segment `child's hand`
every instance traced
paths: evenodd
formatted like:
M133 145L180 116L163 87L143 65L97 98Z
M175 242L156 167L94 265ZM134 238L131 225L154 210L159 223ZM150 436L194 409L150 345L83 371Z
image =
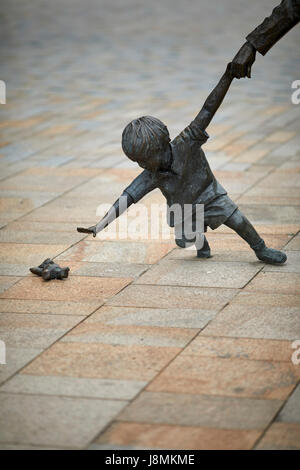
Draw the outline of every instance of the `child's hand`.
M96 231L96 226L92 226L88 228L78 227L77 226L77 231L81 233L86 233L93 234L93 237L96 237L97 232Z
M247 77L251 79L251 68L255 60L256 56L256 51L254 47L247 41L240 49L234 58L232 62L232 73L234 77L238 79Z

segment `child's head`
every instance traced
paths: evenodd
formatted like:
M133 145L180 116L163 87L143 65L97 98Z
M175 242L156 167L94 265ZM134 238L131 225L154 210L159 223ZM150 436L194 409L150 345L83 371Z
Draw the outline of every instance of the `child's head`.
M168 129L159 119L149 116L145 116L134 120L127 125L124 130L122 136L122 147L125 154L132 160L137 162L141 167L146 168L152 171L157 171L160 167L165 154L168 152L170 139Z

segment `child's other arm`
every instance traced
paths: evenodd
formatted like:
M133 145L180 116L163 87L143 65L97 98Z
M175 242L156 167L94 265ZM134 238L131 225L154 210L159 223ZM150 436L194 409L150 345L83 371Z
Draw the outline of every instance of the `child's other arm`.
M83 233L91 233L95 237L97 233L104 229L124 212L128 209L128 207L137 202L148 193L157 187L155 179L152 173L147 170L145 170L135 178L130 185L126 188L122 194L112 206L102 219L95 225L88 228L78 227L76 231Z
M202 108L196 117L193 122L203 130L205 130L211 121L216 112L220 106L228 90L233 79L231 72L231 62L227 66L227 67L225 72L217 85L207 98Z

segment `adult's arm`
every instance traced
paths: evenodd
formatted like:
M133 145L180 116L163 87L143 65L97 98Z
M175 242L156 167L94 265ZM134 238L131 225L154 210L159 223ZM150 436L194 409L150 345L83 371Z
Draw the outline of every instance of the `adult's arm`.
M268 17L246 37L246 40L259 52L264 56L272 46L300 21L300 0L282 0L282 2L273 10L271 15Z
M234 77L241 78L246 76L251 77L251 68L255 60L256 50L264 56L272 46L300 21L300 0L283 0L273 11L272 14L268 17L247 36L245 42L232 61L232 73Z

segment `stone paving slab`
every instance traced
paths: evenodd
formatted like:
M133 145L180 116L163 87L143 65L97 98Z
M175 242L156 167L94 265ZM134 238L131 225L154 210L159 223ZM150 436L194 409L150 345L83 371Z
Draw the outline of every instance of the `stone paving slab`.
M143 449L147 448L154 449L198 450L228 450L232 449L243 450L250 449L254 444L260 435L260 432L255 430L237 430L221 429L206 427L198 427L161 424L149 424L129 422L116 422L104 432L96 442L95 446L99 449Z
M161 392L149 392L142 392L133 403L132 403L118 416L118 420L129 422L160 424L183 425L181 426L214 427L224 429L241 429L258 430L264 428L272 419L276 414L280 407L282 402L278 400L270 400L247 398L226 397L191 394L185 394Z
M60 397L55 397L32 395L12 394L0 393L0 399L1 405L0 410L1 422L5 422L5 426L1 427L0 440L8 443L16 441L25 444L32 444L33 440L37 444L43 445L62 446L80 448L94 438L124 406L124 401ZM47 406L47 413L43 412Z

